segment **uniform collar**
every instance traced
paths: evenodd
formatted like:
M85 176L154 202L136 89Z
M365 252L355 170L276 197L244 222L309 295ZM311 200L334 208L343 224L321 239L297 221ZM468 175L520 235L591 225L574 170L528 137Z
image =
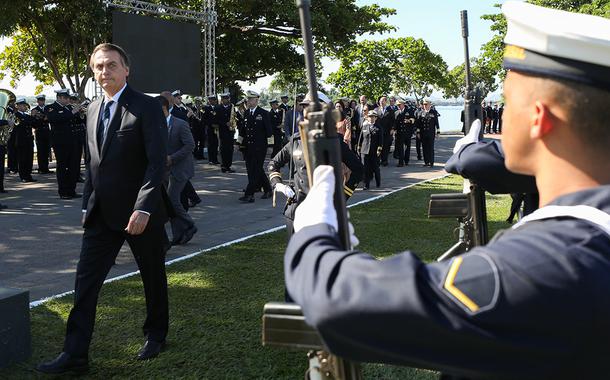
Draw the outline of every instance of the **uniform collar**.
M553 200L550 205L570 206L579 205L587 205L601 210L610 213L610 185L605 185L568 194L563 195Z

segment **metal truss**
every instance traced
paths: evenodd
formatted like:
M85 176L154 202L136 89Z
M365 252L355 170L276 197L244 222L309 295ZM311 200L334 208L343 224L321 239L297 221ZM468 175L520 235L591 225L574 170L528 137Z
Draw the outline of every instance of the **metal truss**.
M186 10L138 0L102 0L106 6L134 11L139 11L151 14L158 15L167 16L171 18L197 22L202 25L203 32L204 52L204 87L203 96L216 95L216 71L215 64L216 60L215 49L215 45L217 18L217 13L215 10L215 0L204 0L204 6L202 12L190 10Z

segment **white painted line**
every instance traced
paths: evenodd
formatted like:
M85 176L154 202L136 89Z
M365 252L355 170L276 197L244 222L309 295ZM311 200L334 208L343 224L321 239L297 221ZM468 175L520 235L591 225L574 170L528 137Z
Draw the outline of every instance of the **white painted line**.
M282 225L257 233L246 236L205 249L167 261L164 265L169 266L176 263L190 259L199 255L205 253L221 248L230 246L250 239L256 237L272 233L284 229L286 225ZM418 185L449 176L451 174L443 174L443 175L411 184L358 202L347 206L349 208L372 202L378 200L395 193ZM74 294L74 290L54 295L34 301L30 303L30 309L41 305L49 301ZM140 274L139 270L108 279L104 281L104 284L113 282Z

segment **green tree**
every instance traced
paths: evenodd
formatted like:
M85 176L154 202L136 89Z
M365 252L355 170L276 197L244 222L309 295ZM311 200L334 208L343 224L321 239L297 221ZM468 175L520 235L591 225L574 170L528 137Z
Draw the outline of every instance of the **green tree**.
M362 95L372 98L392 92L397 93L412 94L418 98L429 96L433 89L443 89L446 85L447 66L440 55L431 52L423 40L410 37L404 38L390 38L380 41L363 41L338 52L341 64L338 70L330 75L327 81L339 89L341 95L354 97Z
M84 90L84 84L91 74L87 66L87 58L95 43L109 40L111 30L106 9L100 0L1 0L0 35L13 37L13 41L0 56L0 69L8 72L15 81L30 71L41 82L47 84L54 82L80 93ZM254 81L259 78L277 73L285 73L289 77L303 67L298 13L293 0L262 1L216 0L218 16L216 47L217 87L237 88L236 81ZM312 6L312 26L316 49L325 56L339 47L344 47L354 42L357 35L390 31L393 27L381 21L384 17L395 13L394 9L382 8L376 5L356 6L356 0L316 0ZM160 3L185 9L201 11L203 7L203 0L152 0L153 3Z
M4 78L5 72L9 73L12 84L28 73L32 73L37 81L47 85L57 83L63 88L68 88L82 96L85 85L92 73L88 66L88 59L95 42L108 39L109 27L106 22L105 13L99 2L88 0L5 0L2 5L2 17L0 17L0 36L11 36L12 42L0 55L0 76Z

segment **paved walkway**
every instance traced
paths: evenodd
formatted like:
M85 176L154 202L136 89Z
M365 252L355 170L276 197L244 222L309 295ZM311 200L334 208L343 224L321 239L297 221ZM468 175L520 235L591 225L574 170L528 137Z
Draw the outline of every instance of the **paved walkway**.
M34 175L38 182L31 184L20 184L17 175L6 175L5 187L9 192L0 196L0 202L11 207L0 212L0 287L12 287L30 290L30 297L32 301L73 289L75 273L81 243L82 229L80 225L81 213L81 200L60 200L56 191L55 175ZM168 252L168 260L185 255L245 236L283 225L282 209L281 205L274 209L271 200L261 200L259 193L254 204L241 204L238 200L247 182L245 167L240 154L236 153L235 174L222 174L219 168L197 160L195 177L193 183L203 202L189 211L198 225L199 231L190 243L184 246L174 247ZM444 174L443 165L450 156L453 145L458 136L442 135L436 145L436 155L437 165L433 168L425 168L415 159L413 146L411 165L398 168L393 158L388 167L382 167L382 188L365 191L358 189L349 203L353 203L372 197L424 180ZM109 277L113 277L138 270L127 246L125 244ZM278 204L284 201L282 196L278 194ZM82 183L76 191L82 194Z

